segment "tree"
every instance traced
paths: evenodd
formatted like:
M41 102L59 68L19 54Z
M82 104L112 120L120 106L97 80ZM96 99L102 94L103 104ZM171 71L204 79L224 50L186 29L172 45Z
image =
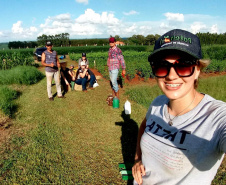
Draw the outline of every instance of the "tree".
M70 41L69 38L69 33L60 33L62 34L51 35L47 35L43 34L42 36L37 37L37 41L39 46L44 46L47 40L48 40L52 41L53 45L57 47L64 46L69 46Z

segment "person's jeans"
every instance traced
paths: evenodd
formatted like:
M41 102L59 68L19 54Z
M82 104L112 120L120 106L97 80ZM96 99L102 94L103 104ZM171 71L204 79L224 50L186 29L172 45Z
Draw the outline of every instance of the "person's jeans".
M82 89L83 91L87 89L86 88L87 78L81 78L79 80L78 78L75 82L76 84L81 85L82 85Z
M96 80L95 75L91 75L90 78L89 82L90 81L89 87L93 87L93 85Z
M118 92L119 88L118 87L117 79L119 71L119 69L115 69L113 70L109 70L109 74L111 82L113 87L112 87L115 92Z
M62 96L61 87L59 73L59 71L55 72L47 72L46 70L45 74L46 72L47 84L47 89L48 97L50 98L52 97L52 93L51 89L52 83L53 77L56 85L57 94L59 96L57 97Z

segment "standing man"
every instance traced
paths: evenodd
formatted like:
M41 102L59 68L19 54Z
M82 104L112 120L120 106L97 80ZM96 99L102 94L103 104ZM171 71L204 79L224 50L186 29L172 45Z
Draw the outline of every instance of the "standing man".
M117 81L118 74L119 72L120 66L121 64L122 70L122 76L124 76L126 72L125 69L126 68L124 58L122 54L122 53L121 49L116 46L116 39L113 37L112 36L109 40L109 44L110 46L108 54L108 58L107 62L109 73L112 89L112 95L117 97L119 100L119 89Z
M53 101L53 98L51 88L52 84L52 80L54 77L54 81L55 81L58 98L64 98L64 96L62 96L60 80L60 77L58 69L60 66L59 60L57 56L57 52L53 50L52 49L52 45L51 41L47 41L46 44L47 51L46 49L42 54L42 61L41 63L44 67L45 65L45 70L47 81L47 89L48 97L50 101Z

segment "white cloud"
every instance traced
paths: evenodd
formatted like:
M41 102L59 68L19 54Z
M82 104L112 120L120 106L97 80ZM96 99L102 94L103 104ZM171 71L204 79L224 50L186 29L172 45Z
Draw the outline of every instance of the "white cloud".
M215 24L211 26L210 33L218 33L218 28L217 24Z
M11 31L11 33L9 34L11 38L18 40L18 38L24 38L22 39L31 38L35 36L37 31L38 31L37 28L32 26L28 28L23 28L22 25L22 21L18 21L14 24L13 25ZM4 34L3 35L4 37Z
M77 3L82 3L86 5L88 4L88 0L76 0Z
M85 12L74 20L73 21L70 14L62 14L55 16L46 18L45 23L44 23L39 26L41 30L39 34L40 35L44 34L49 35L53 35L61 33L69 33L72 38L75 37L82 37L86 36L86 38L90 37L105 36L109 37L109 33L115 33L120 32L120 20L114 17L114 15L115 14L106 12L98 13L91 9L86 9Z
M133 10L129 11L131 12L123 12L123 14L128 16L129 15L134 15L139 14L139 13Z
M204 30L208 27L206 25L201 22L194 22L191 26L191 32L195 34L199 32L203 32L201 31Z
M23 21L17 21L17 23L13 24L12 31L12 33L19 34L23 33L22 22Z
M86 13L81 15L76 19L76 23L80 23L81 24L85 23L96 24L119 24L119 20L116 18L115 18L113 13L102 12L102 14L99 14L95 12L95 11L91 9L88 9L84 12Z
M130 37L133 35L142 35L146 36L150 34L158 34L160 35L170 30L175 28L182 29L190 31L194 33L200 32L221 33L225 33L226 24L225 19L226 17L215 17L208 15L193 14L165 13L164 19L153 21L126 22L124 18L117 18L114 12L96 12L92 9L88 8L83 13L76 17L72 19L72 14L68 13L51 16L46 17L45 21L37 27L32 26L30 27L24 27L22 21L20 20L13 24L11 30L0 30L0 39L3 43L4 41L21 40L21 41L28 40L36 40L38 36L43 34L50 35L54 35L62 33L69 33L71 39L78 38L105 38L111 35L118 35L121 37ZM30 25L34 25L35 18L33 19ZM131 14L132 16L132 11L126 13Z
M183 22L184 20L184 15L179 13L172 13L168 12L164 14L166 16L167 20L172 21L176 21Z
M167 29L169 28L169 25L163 22L160 24L160 28Z

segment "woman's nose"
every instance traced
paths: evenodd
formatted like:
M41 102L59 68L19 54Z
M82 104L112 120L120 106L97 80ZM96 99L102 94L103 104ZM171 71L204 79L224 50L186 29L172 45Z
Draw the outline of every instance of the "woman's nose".
M171 80L179 77L176 72L174 68L175 67L171 67L169 73L167 77L168 78Z

